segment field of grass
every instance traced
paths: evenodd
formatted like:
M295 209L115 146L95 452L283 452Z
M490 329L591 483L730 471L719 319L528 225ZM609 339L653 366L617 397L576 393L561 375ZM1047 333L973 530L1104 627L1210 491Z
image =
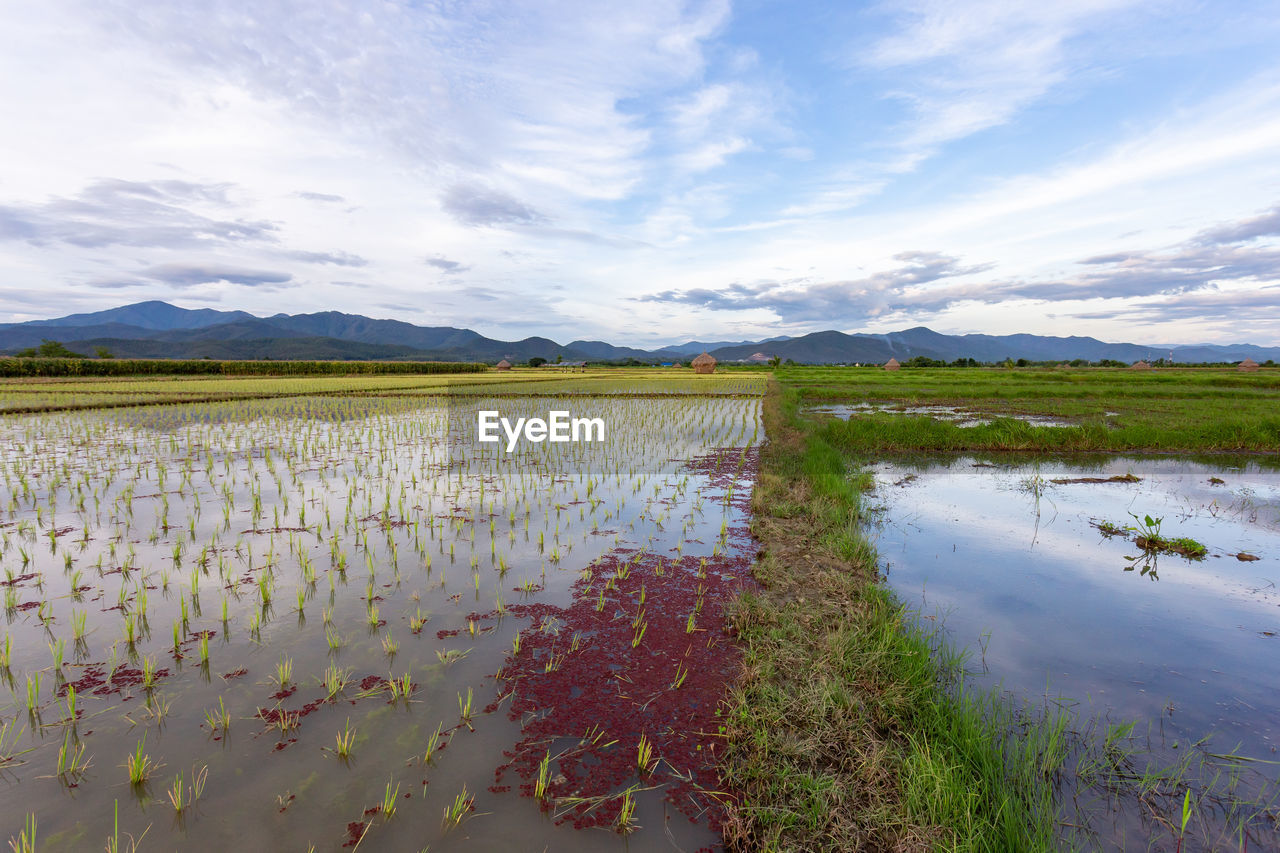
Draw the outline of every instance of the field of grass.
M1118 369L908 369L895 372L871 369L797 367L779 370L778 379L797 394L802 405L817 406L844 403L869 403L883 410L825 424L824 437L841 450L855 452L1010 450L1066 452L1091 451L1275 451L1280 449L1280 369L1241 374L1233 369L1164 369L1145 371ZM931 417L889 413L921 406L951 407L969 414L995 416L991 423L963 427ZM1044 415L1073 425L1036 429L1017 418Z

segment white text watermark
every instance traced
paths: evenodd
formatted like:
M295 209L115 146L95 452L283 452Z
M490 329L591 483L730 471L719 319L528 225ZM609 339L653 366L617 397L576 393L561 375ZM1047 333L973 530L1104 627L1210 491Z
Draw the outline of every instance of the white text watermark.
M603 441L605 437L605 424L602 418L575 418L566 410L549 410L547 418L517 418L514 424L495 410L480 410L477 414L477 433L479 442L499 442L502 438L499 429L506 439L506 452L513 452L521 436L533 444L549 441L553 443Z

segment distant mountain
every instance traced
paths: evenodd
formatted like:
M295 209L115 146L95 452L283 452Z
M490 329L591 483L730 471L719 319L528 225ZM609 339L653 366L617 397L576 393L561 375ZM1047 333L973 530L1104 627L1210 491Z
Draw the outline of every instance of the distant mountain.
M680 356L695 356L703 352L711 352L715 350L741 346L758 346L762 343L790 340L789 336L780 336L759 341L717 342L707 342L691 341L681 344L667 346L654 351L660 353L669 353Z
M940 334L924 327L884 334L847 334L835 331L819 332L782 341L756 343L720 348L710 353L718 359L730 361L747 358L757 351L802 363L880 363L894 357L900 361L920 356L949 362L961 358L972 358L986 363L1023 358L1032 361L1113 360L1131 363L1141 359L1169 358L1178 362L1235 361L1250 357L1257 361L1280 360L1280 347L1267 348L1250 345L1210 345L1180 346L1107 343L1088 337L1059 337L1018 334L1003 336L976 334L957 336Z
M107 324L121 324L155 330L193 329L242 320L259 320L255 316L243 311L220 311L213 309L184 309L159 300L141 302L93 313L75 314L53 319L32 321L22 325L64 327L91 326Z
M175 358L382 359L496 362L504 358L517 363L537 357L553 361L673 361L707 351L722 361L745 360L757 353L801 363L881 363L892 357L904 361L919 355L948 362L964 357L989 362L1023 358L1034 361L1113 360L1125 362L1163 357L1182 362L1280 360L1280 348L1250 345L1187 345L1108 343L1089 337L1057 337L1022 334L999 336L981 334L945 335L920 327L884 334L852 334L836 331L822 331L798 337L783 336L756 341L720 342L690 341L650 351L614 345L603 341L574 340L566 346L541 336L508 342L489 338L469 329L427 326L331 311L260 318L242 311L189 310L152 300L102 311L18 324L0 324L0 354L39 345L46 338L61 341L84 353L102 345L119 357Z

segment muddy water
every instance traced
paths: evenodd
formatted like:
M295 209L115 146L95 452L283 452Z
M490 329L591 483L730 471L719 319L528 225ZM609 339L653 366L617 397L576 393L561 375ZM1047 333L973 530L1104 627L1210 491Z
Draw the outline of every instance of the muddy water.
M1280 469L1263 459L1096 458L1087 464L1058 461L1018 462L963 457L874 464L877 545L885 578L904 602L943 627L947 639L971 651L968 667L982 683L997 684L1017 697L1068 697L1078 723L1099 715L1112 722L1132 720L1153 765L1176 762L1198 740L1200 754L1234 752L1253 761L1220 763L1217 768L1248 768L1238 792L1247 799L1275 783L1280 751ZM1135 531L1109 536L1099 530L1100 523L1139 527L1148 515L1159 520L1163 537L1191 537L1209 548L1200 561L1169 554L1148 558L1134 541ZM1168 834L1139 807L1115 805L1109 826L1099 829L1102 846L1120 847ZM1254 822L1263 849L1276 849L1280 836ZM1108 482L1053 482L1086 479Z
M148 834L141 849L351 849L363 835L365 849L698 849L718 839L706 816L671 803L668 766L609 785L607 793L634 788L636 831L575 830L568 805L523 796L518 772L499 777L531 720L512 714L512 688L496 675L510 664L516 633L534 630L533 608L569 608L584 593L583 570L628 555L648 572L661 556L668 572L702 572L748 553L745 518L752 473L735 449L712 468L690 464L719 447L746 448L759 439L759 399L577 400L578 413L607 418L610 440L591 446L559 446L509 458L451 448L448 428L467 406L542 411L562 405L551 399L455 401L399 399L315 399L12 418L0 423L2 574L9 659L0 706L0 840L7 841L34 812L42 850L87 850L104 844L118 802L121 833ZM168 799L174 780L203 772L208 780L198 803L178 814ZM595 708L591 720L570 716L554 747L567 750L608 717ZM139 744L156 766L145 785L129 785L125 759ZM442 812L464 791L473 798L459 826L445 827ZM82 752L87 768L58 775L62 745ZM356 732L350 760L335 756L336 737L347 725ZM390 695L385 680L408 675L414 689L407 700ZM229 731L213 730L205 714L222 703L231 719ZM648 581L650 619L662 613L662 582ZM332 698L321 681L331 667L347 682ZM639 732L627 731L613 749L634 752ZM276 665L289 659L293 677L281 688ZM389 819L381 808L389 787L398 806ZM149 660L156 671L153 690L141 684ZM70 721L68 685L76 687L76 721ZM585 783L557 794L601 794ZM708 617L693 638L720 632ZM440 745L429 762L424 752L437 731ZM657 660L667 652L651 644L638 647Z

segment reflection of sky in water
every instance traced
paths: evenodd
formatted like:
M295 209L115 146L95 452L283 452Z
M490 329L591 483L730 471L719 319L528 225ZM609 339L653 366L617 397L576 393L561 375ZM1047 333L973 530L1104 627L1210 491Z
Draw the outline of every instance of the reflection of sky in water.
M844 420L870 414L882 414L932 417L938 420L951 422L960 427L969 427L987 424L997 417L1010 418L1039 426L1052 426L1063 427L1076 426L1074 422L1042 415L1011 413L987 413L959 407L936 405L908 406L893 404L856 403L816 406L806 409L809 413L830 415Z
M931 466L902 462L874 465L877 487L869 503L886 506L876 543L890 584L907 604L941 620L951 641L972 649L972 668L989 667L990 679L1019 694L1064 696L1083 703L1082 709L1156 720L1172 702L1172 727L1183 738L1215 732L1211 747L1225 752L1240 743L1243 753L1275 760L1280 741L1280 635L1280 608L1280 474L1246 463L1201 464L1172 459L1117 458L1085 467L1051 463L976 468L972 459L961 458ZM1136 523L1129 513L1163 518L1162 535L1192 537L1209 547L1210 557L1195 563L1171 554L1158 559L1158 581L1124 569L1140 551L1131 540L1104 537L1090 522ZM1140 483L1044 484L1038 503L1028 480L1131 474L1143 478ZM1241 563L1233 556L1243 550L1262 559Z

